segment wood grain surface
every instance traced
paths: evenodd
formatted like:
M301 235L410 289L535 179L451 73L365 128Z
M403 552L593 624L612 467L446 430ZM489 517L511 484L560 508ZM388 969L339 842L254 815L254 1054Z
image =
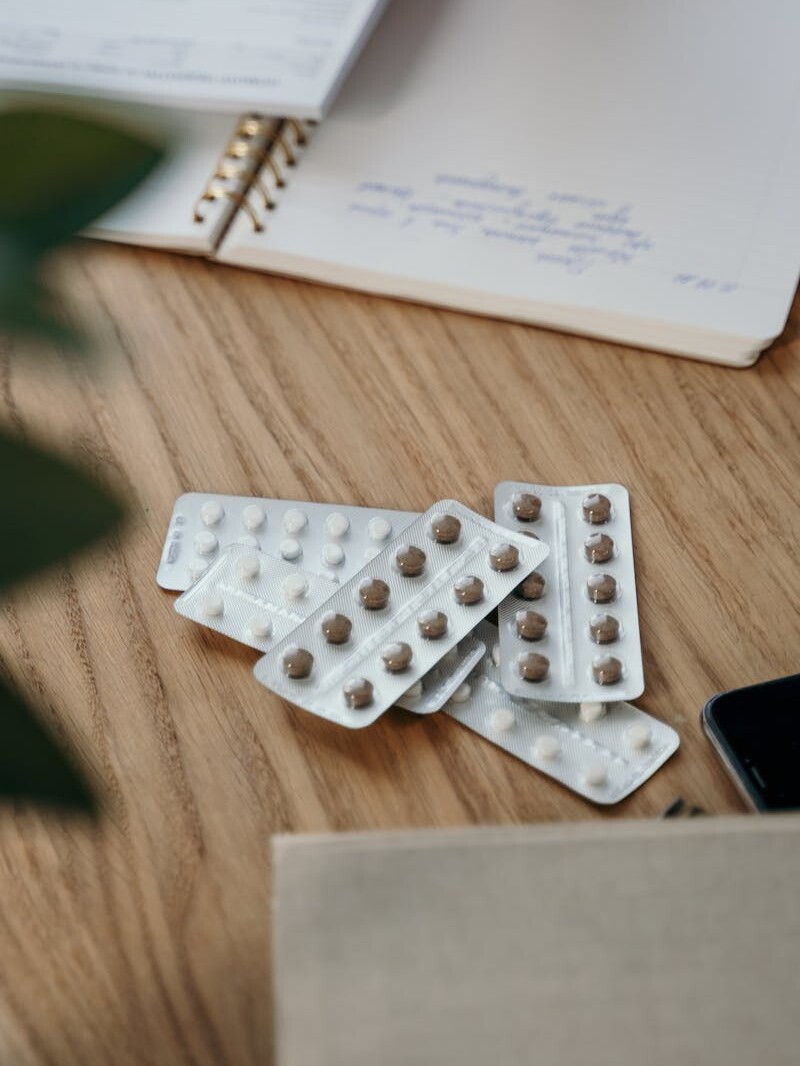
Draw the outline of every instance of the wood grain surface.
M77 747L106 803L100 828L6 808L0 817L0 1062L19 1064L251 1064L271 1061L269 834L282 832L654 816L678 793L714 813L743 809L698 727L699 708L714 691L798 671L799 640L800 347L797 310L785 335L754 369L731 370L516 325L249 273L166 254L84 244L62 263L64 284L99 338L97 365L43 364L3 350L0 396L5 422L36 438L56 441L129 496L132 518L123 538L16 591L3 606L0 651L6 669L38 702L48 723ZM153 579L173 501L182 491L204 490L418 509L447 494L489 514L494 483L509 478L555 483L620 481L631 489L647 688L640 704L678 729L683 746L666 768L619 808L599 811L443 716L421 718L394 710L366 731L350 732L285 704L252 681L256 653L181 619Z

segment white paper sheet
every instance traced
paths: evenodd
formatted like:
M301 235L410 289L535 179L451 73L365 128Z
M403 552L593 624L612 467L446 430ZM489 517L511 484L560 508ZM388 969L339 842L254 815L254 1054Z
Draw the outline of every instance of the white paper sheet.
M384 4L382 0L135 0L26 0L0 13L0 80L17 85L69 89L183 107L233 112L257 110L268 114L320 118Z

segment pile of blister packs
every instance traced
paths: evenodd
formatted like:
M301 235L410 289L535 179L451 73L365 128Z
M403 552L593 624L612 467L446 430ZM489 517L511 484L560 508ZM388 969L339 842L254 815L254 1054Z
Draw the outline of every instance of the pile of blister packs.
M254 669L257 681L303 709L352 729L369 725L394 704L421 715L442 711L538 770L598 804L617 803L647 780L679 746L676 731L628 703L644 691L628 492L620 485L560 487L504 482L495 489L494 522L452 500L439 501L423 514L306 502L188 493L175 504L158 572L160 586L183 592L174 605L179 614L263 652Z

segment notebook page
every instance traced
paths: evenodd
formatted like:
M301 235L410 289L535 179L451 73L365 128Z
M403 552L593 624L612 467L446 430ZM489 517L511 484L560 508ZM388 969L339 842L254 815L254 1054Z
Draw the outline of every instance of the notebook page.
M235 208L231 200L222 199L200 205L203 222L194 220L194 207L211 179L218 161L233 133L235 121L230 115L181 115L179 138L172 154L128 197L104 216L88 231L88 235L115 241L209 255Z
M320 118L379 14L385 0L227 0L135 0L25 0L0 15L0 80L24 87L48 87L86 91L170 106L233 112L253 110L276 115L290 113L303 117Z
M768 340L781 330L797 282L800 223L799 67L796 61L800 8L793 0L712 0L667 4L652 0L508 0L500 7L475 0L408 0L390 7L328 119L317 131L264 235L237 221L223 245L223 259L400 295L602 333L625 316L653 322L653 346L676 323L688 337L714 331Z

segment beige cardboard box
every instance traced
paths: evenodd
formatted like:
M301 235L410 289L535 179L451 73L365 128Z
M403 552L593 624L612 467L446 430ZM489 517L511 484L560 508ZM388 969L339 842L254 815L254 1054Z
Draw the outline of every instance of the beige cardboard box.
M724 818L490 829L276 838L275 945L276 1046L278 1066L518 1066L795 1066L800 1060L800 815Z

